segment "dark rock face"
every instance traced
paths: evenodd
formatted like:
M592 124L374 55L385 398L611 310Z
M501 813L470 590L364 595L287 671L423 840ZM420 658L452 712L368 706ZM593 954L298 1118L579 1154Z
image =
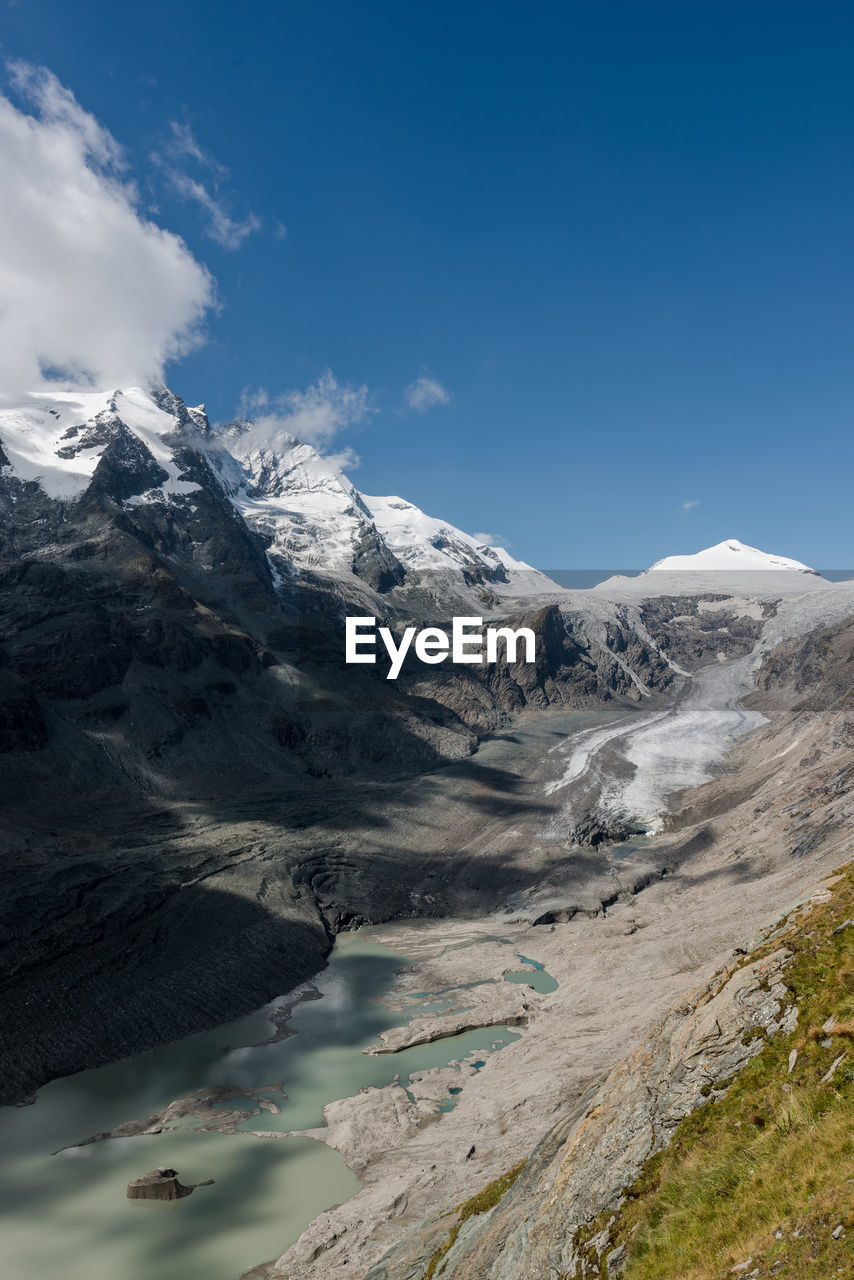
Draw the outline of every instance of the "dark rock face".
M90 487L91 495L122 501L141 494L166 482L169 478L167 473L156 461L144 444L122 424L117 414L113 413L104 425L105 433L109 432L110 440L97 465ZM78 447L67 452L76 452L81 448L100 442L96 433L86 433Z
M47 728L38 703L30 688L10 671L0 668L0 753L16 751L29 752L40 751L47 741Z
M380 538L375 529L371 528L364 531L358 545L355 549L352 562L352 572L382 594L405 581L405 569Z
M196 408L189 408L181 398L164 385L160 384L150 388L151 397L160 409L176 418L179 426L183 428L198 428L205 436L211 431L203 405Z
M635 836L644 834L643 829L619 816L599 813L588 813L570 828L569 839L571 843L579 846L595 848L602 844L614 844L623 843Z
M795 710L814 711L826 709L838 701L854 706L854 622L849 620L829 629L819 629L804 637L784 642L765 656L756 681L757 692L750 701L759 708L793 704Z
M726 608L728 597L717 594L708 593L695 597L662 597L644 600L642 606L643 621L656 644L680 665L691 668L721 652L729 658L743 656L751 652L762 631L762 620L748 616L740 616L736 606ZM765 618L776 612L774 604L766 604L761 607ZM721 608L703 609L702 604L720 604Z
M412 654L407 656L399 682L411 694L428 695L457 715L477 735L491 733L509 718L525 711L606 703L619 696L638 702L643 695L629 670L628 656L638 661L645 676L646 691L666 689L674 680L674 672L661 657L642 643L626 623L609 628L609 640L618 643L627 657L622 665L612 652L589 636L584 618L564 615L557 604L502 619L500 625L514 629L529 628L535 635L535 662L529 665L520 646L517 662L509 663L503 642L498 649L498 663L467 667L435 667L428 673Z

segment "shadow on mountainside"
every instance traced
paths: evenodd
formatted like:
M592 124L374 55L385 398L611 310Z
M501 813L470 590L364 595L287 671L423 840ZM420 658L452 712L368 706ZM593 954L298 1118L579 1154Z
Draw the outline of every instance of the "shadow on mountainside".
M297 900L286 877L260 884L232 869L220 878L237 882L229 889L202 883L162 892L160 899L123 903L124 910L80 931L85 945L69 948L36 968L21 970L2 990L4 1016L0 1025L0 1060L2 1064L1 1101L10 1102L49 1079L146 1049L168 1040L216 1025L226 1018L252 1010L319 970L329 947L328 935L315 911ZM258 897L262 892L273 905L268 908Z

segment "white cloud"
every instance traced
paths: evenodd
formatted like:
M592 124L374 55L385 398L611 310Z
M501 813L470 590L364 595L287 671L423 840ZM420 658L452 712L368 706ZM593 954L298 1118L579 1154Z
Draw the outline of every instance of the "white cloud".
M228 177L228 169L202 148L195 137L189 125L170 120L170 137L166 145L167 151L175 157L189 158L204 167L213 170L219 177L224 179Z
M361 464L361 458L350 446L345 447L333 453L322 453L321 456L331 471L349 471L357 469Z
M261 220L251 212L242 222L234 219L227 213L222 201L212 194L204 184L178 171L170 170L168 175L177 192L183 199L194 201L207 213L209 218L206 233L222 247L229 250L237 250L246 237L261 228Z
M494 547L498 547L507 549L511 544L502 536L484 532L478 532L471 535L477 542Z
M161 151L153 153L152 160L162 167L169 181L182 199L197 203L208 217L206 233L222 247L229 250L237 250L247 237L261 228L262 221L251 211L242 219L234 218L229 211L230 197L220 189L229 176L229 170L201 147L189 125L170 120L170 134ZM185 166L189 161L207 174L205 181L186 172Z
M415 412L422 413L437 405L447 405L450 401L450 394L439 381L423 374L413 383L408 386L404 393L404 399L408 407Z
M42 384L48 372L106 388L160 375L165 361L183 354L199 342L201 321L214 300L214 281L204 266L197 262L182 239L152 223L140 214L135 186L122 176L125 165L120 145L48 70L20 62L7 64L15 90L35 114L29 114L0 93L0 393L10 395Z
M701 504L699 500L693 499L691 500L687 500L682 503L682 510L689 510L697 507Z
M315 447L337 467L356 467L359 462L358 456L348 447L334 454L327 453L328 446L341 432L362 422L375 410L371 404L369 390L365 385L340 384L330 370L326 370L315 383L303 391L292 390L273 396L263 389L244 393L241 405L241 415L253 422L252 442L260 448L270 447L285 433Z

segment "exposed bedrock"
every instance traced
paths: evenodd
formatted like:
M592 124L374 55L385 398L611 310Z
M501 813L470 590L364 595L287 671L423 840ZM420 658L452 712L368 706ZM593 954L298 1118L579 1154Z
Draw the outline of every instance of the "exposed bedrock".
M535 1147L521 1175L492 1212L470 1218L443 1259L442 1275L460 1280L514 1280L522 1274L532 1280L549 1280L553 1275L579 1276L583 1252L576 1233L603 1212L617 1207L623 1188L633 1182L646 1159L666 1144L680 1120L705 1101L761 1049L763 1035L794 1027L797 1015L784 983L786 954L783 949L695 991L647 1035L638 1049L612 1071L601 1085L587 1094ZM408 1242L370 1269L369 1280L399 1280L420 1274L411 1253L428 1261L447 1235L448 1223L439 1219L418 1238L415 1251Z
M770 602L760 603L744 599L734 599L721 593L705 593L696 597L664 596L642 602L644 622L651 636L663 651L675 662L690 669L710 654L720 654L729 658L743 656L751 652L761 634L764 620L775 613L776 605Z
M602 844L617 844L626 842L634 836L643 835L645 828L618 815L600 811L585 814L569 828L568 838L572 843L582 846L595 847Z

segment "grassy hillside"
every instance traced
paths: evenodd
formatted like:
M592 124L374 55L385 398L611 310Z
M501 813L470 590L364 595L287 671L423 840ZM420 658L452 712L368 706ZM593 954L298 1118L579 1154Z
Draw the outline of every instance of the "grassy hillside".
M830 901L793 912L773 941L750 955L750 961L783 945L793 953L786 979L800 1010L796 1031L772 1038L722 1095L683 1120L670 1146L647 1163L610 1230L611 1247L623 1243L627 1254L620 1280L721 1280L727 1276L813 1280L854 1275L854 870L848 867L832 887Z

